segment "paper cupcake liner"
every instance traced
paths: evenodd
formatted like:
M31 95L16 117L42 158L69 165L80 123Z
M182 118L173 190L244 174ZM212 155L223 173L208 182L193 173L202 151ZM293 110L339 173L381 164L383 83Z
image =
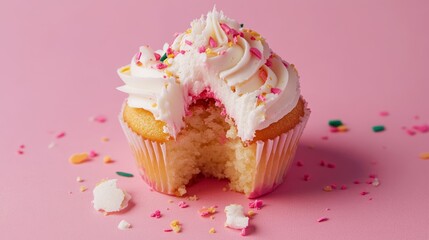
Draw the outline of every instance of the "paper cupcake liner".
M270 192L280 185L283 181L284 177L292 162L297 148L300 137L310 115L310 110L305 106L305 113L299 124L289 131L280 135L276 138L263 141L257 141L256 154L256 167L253 188L247 196L250 198L255 198ZM137 163L140 174L144 180L153 189L160 192L172 195L184 195L179 189L174 189L170 184L167 166L169 161L175 161L172 159L168 159L165 143L149 140L135 133L132 130L123 119L123 110L126 103L124 103L119 119L120 123L129 143Z

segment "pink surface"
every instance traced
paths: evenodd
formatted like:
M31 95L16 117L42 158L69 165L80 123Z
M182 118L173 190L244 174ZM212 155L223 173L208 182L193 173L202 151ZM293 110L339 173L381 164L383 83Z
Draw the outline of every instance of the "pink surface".
M116 176L115 171L121 170L137 174L131 154L117 120L117 115L125 95L114 89L122 84L115 72L117 67L127 64L140 45L149 44L156 48L173 39L173 34L186 29L190 21L211 9L214 2L168 1L72 1L6 1L0 9L0 64L2 68L0 103L0 147L2 155L0 162L0 239L131 239L233 239L239 237L239 232L222 227L225 217L221 210L226 204L239 203L247 206L249 201L240 194L221 191L226 182L207 180L192 187L190 192L201 197L197 202L188 201L190 208L181 209L176 205L180 199L151 192L139 177L129 179ZM302 91L313 111L296 157L304 166L293 166L284 184L275 192L262 198L266 204L251 221L253 227L248 239L429 239L429 161L419 160L418 154L429 151L429 132L409 136L400 128L429 122L427 65L429 61L428 2L421 1L307 1L280 3L269 1L250 3L243 1L217 1L218 9L261 33L277 53L298 66L302 81ZM92 209L92 191L79 192L80 184L92 188L96 182L105 177L119 179L119 184L133 195L133 207L121 214L105 216ZM76 167L66 161L71 153L97 150L102 156ZM330 133L326 122L333 118L341 118L351 130L346 133ZM215 205L221 207L214 220L200 218L196 212L200 207ZM179 234L162 232L174 218L183 222L183 232ZM369 174L376 174L382 183L378 188L366 184ZM131 230L121 231L115 228L122 218L134 225ZM328 184L346 185L348 189L325 192L321 189ZM103 113L109 120L103 124L91 122L87 118ZM387 131L373 134L371 126L384 123ZM102 164L103 155L110 155L116 161L109 165ZM158 208L164 216L157 220L148 216ZM336 168L319 167L320 160L335 164ZM67 133L62 139L56 139L55 135L63 130ZM24 155L17 154L20 144L25 144ZM208 235L210 227L216 227L217 234ZM81 184L74 181L78 175L86 180ZM391 114L385 117L378 115L383 109ZM330 218L327 222L317 223L320 217ZM101 137L110 137L110 142L101 142ZM55 148L47 149L50 142L56 142ZM361 191L368 191L369 195L361 196ZM305 173L309 175L308 181L303 181ZM352 184L357 179L361 184Z

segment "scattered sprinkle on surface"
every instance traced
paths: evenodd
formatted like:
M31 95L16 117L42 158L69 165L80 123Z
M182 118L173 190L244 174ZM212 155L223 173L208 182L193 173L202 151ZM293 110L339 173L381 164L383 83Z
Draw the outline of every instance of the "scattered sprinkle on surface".
M155 212L150 215L150 217L157 218L161 218L162 214L161 214L160 210L156 210Z
M77 182L83 182L84 181L79 175L76 179Z
M101 140L103 142L108 142L110 139L107 137L102 137Z
M66 133L65 132L61 132L57 134L56 137L58 139L65 137Z
M249 208L257 208L255 209L260 210L263 206L264 205L262 200L259 200L257 199L249 203Z
M217 206L212 206L210 207L202 207L199 211L200 216L204 217L208 217L211 216L217 212Z
M329 126L333 127L337 127L343 125L342 121L337 119L333 120L329 120L328 125L329 123Z
M177 220L174 220L170 222L170 224L171 230L175 232L175 233L179 233L180 232L182 228L182 224Z
M322 223L320 222L325 222L329 220L330 219L326 217L322 217L318 219L317 222Z
M209 234L213 234L216 233L215 227L214 229L213 227L209 229Z
M80 186L79 191L81 192L85 192L87 189L87 187L85 186Z
M373 132L381 132L385 130L385 127L382 125L377 125L372 127Z
M386 117L384 116L389 116L389 112L385 111L382 111L378 114L381 116Z
M98 153L96 151L92 150L89 152L89 157L92 158L99 156L98 155Z
M119 171L117 171L116 174L123 177L133 177L134 175L130 173Z
M88 153L74 153L76 154L72 154L69 158L69 162L73 164L80 164L85 162L90 159L89 158L89 157Z
M187 202L182 201L181 200L178 204L179 207L182 208L186 208L190 206L186 203Z
M323 190L323 191L327 192L331 192L333 190L331 185L328 185L324 187Z
M106 164L108 164L113 162L113 159L109 156L107 155L103 157L103 162Z
M424 152L419 155L420 159L425 160L429 160L429 152Z

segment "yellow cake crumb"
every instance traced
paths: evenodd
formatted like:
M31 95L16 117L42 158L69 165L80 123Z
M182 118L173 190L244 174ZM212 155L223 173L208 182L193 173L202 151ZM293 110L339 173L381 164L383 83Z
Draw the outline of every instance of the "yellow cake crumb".
M215 228L212 227L211 229L210 227L209 234L213 234L217 232L216 231Z
M181 230L181 223L177 220L172 220L174 221L170 222L170 226L173 231L177 233L179 233Z

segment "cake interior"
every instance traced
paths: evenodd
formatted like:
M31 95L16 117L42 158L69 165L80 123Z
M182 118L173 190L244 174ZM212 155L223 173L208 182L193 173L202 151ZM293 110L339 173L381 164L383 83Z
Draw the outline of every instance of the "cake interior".
M199 100L197 103L191 106L189 113L185 118L186 127L180 132L175 140L166 141L166 148L168 161L167 172L172 189L177 189L176 195L182 195L186 193L185 186L195 180L198 176L211 177L222 179L228 179L230 189L239 192L250 193L253 185L256 163L255 159L256 149L256 143L245 146L238 136L233 121L224 115L221 108L215 106L214 101L206 100Z

